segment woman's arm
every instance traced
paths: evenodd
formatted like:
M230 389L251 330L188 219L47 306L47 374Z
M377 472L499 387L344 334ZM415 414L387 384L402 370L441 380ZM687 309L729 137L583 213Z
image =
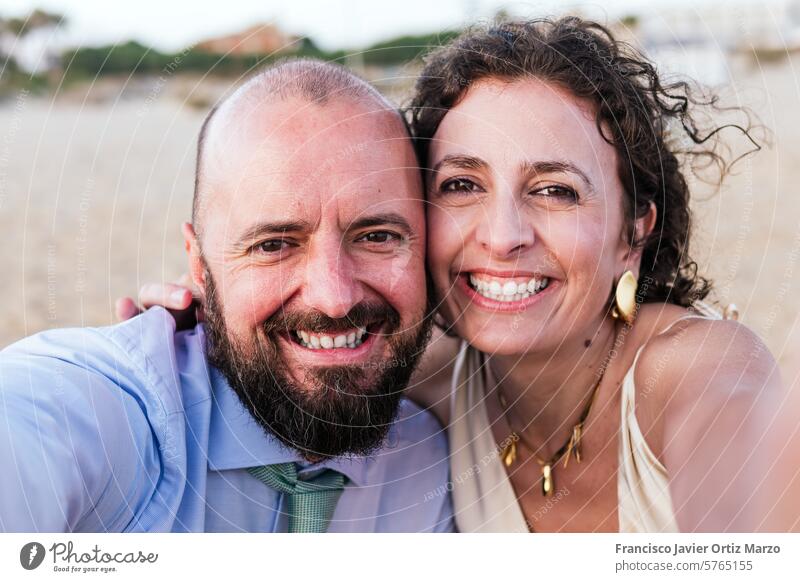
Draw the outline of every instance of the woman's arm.
M774 508L775 498L771 491L782 486L775 481L776 470L788 442L786 416L793 413L784 404L788 392L782 387L776 362L766 347L755 334L742 325L732 321L693 320L679 331L682 335L679 342L671 341L671 352L664 350L667 337L661 340L661 349L654 345L641 373L649 374L663 405L663 457L670 476L670 490L677 521L682 531L732 531L749 532L771 528L764 518ZM661 361L668 355L670 362Z

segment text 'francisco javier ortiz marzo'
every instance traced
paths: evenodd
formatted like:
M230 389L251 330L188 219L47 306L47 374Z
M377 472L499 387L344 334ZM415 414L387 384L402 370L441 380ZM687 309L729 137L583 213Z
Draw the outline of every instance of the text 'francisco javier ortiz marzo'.
M616 543L616 554L664 554L673 555L696 554L775 554L780 553L781 549L779 545L741 544L730 543L726 544L699 544L695 543L687 544L661 545L648 543L629 545Z

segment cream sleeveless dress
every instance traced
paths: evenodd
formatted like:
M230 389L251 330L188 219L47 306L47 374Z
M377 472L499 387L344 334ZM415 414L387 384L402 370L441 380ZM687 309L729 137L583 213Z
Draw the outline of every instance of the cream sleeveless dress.
M456 524L460 532L529 532L527 524L501 459L489 422L485 404L486 387L494 387L484 355L463 342L454 369L451 391L451 421L448 429L452 491ZM641 432L635 414L635 399L634 370L644 345L637 350L633 363L624 377L621 392L621 419L619 445L618 495L620 532L679 532L671 503L666 470L648 446ZM680 318L658 333L664 333L679 321L700 317L719 319L720 315L703 303L694 307L704 315L688 315Z

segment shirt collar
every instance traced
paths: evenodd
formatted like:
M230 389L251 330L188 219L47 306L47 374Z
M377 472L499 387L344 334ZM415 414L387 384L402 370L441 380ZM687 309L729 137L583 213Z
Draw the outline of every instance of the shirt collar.
M288 462L296 462L302 467L301 473L322 468L333 469L343 474L357 486L368 485L369 467L376 460L372 457L339 457L312 464L302 458L298 452L283 445L277 438L263 430L252 415L245 408L220 371L209 364L209 376L212 386L212 400L208 452L208 460L209 468L219 471L237 469ZM394 431L394 425L390 430L390 440Z

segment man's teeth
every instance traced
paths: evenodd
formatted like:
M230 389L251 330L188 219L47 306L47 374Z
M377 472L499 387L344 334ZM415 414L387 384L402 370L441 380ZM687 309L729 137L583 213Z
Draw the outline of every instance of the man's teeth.
M549 283L549 279L545 277L535 277L525 281L521 281L498 278L480 278L473 274L469 276L470 285L479 294L487 298L497 301L508 302L524 300L546 288Z
M331 335L310 333L302 330L296 330L295 333L299 343L304 347L311 349L337 349L344 348L353 349L359 346L363 343L366 332L366 328L358 328L357 330L347 334Z

